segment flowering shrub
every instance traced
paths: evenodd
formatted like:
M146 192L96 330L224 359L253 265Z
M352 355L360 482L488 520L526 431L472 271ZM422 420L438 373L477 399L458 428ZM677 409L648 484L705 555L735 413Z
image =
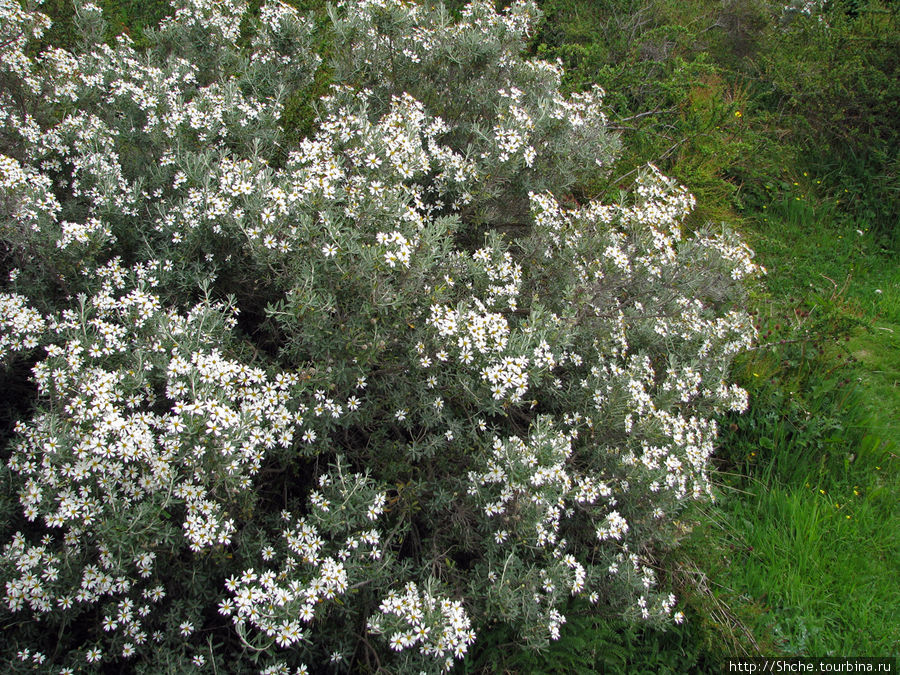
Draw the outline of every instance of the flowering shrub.
M446 11L394 0L341 3L332 11L335 86L318 104L316 130L294 147L285 147L280 118L285 96L309 83L320 59L310 49L313 24L276 0L253 15L240 1L182 0L139 54L125 37L104 45L101 10L88 2L76 5L81 50L35 49L47 17L1 0L0 213L6 279L0 298L0 351L9 379L29 371L34 394L2 457L16 515L5 527L0 566L9 667L70 672L104 664L214 672L445 671L464 657L489 621L505 621L535 648L560 635L569 598L580 595L634 620L662 623L683 618L650 563L689 500L710 497L708 467L717 434L716 413L746 408L746 393L728 382L729 362L755 335L742 304L744 282L760 273L750 250L728 231L681 232L694 198L650 166L619 203L577 202L569 193L612 164L618 140L606 130L600 90L564 98L557 65L521 58L523 43L538 16L533 4L519 1L500 14L487 2L473 1L454 22Z
M783 7L782 12L785 17L790 17L793 15L807 16L805 17L817 16L820 22L826 21L822 13L825 7L825 0L794 0Z

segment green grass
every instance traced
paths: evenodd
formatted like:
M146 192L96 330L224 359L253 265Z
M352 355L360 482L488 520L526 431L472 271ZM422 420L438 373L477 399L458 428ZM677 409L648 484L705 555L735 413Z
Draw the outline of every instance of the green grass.
M693 558L720 587L729 589L723 601L745 622L766 653L801 655L893 655L900 644L900 627L894 613L900 602L900 588L895 584L900 563L900 531L896 496L899 485L896 446L866 431L867 419L857 420L860 413L839 409L840 404L864 411L863 396L852 395L836 402L829 391L821 405L832 409L816 413L821 419L830 413L828 424L802 426L803 415L775 414L758 426L767 442L754 446L752 432L733 444L729 452L743 451L737 475L723 476L723 495L713 517L705 513L689 550ZM759 405L750 415L760 414Z
M895 583L898 563L897 529L886 533L886 524L897 519L890 495L897 489L896 479L886 483L874 475L857 488L828 481L801 486L754 483L746 493L721 505L727 528L717 533L701 530L703 545L719 537L725 553L708 572L728 591L727 604L740 615L761 644L778 653L789 655L893 655L900 643L900 628L894 615L900 604L900 590ZM817 486L829 483L830 489Z
M810 197L793 184L786 194L777 195L746 227L761 262L770 269L764 288L756 300L766 348L744 357L738 374L751 393L751 409L746 415L732 418L722 439L722 499L714 511L705 509L688 549L689 555L720 588L719 599L754 638L726 648L790 655L895 655L900 647L900 626L895 613L900 604L900 511L897 496L900 491L900 331L898 327L900 268L869 234L843 221L833 205ZM706 623L702 630L725 634L731 627Z
M832 374L839 370L860 390L861 404L878 412L878 419L870 419L868 425L888 440L900 444L900 281L900 268L896 251L885 248L874 235L851 220L843 219L836 205L804 195L802 187L794 187L792 192L776 197L748 230L748 236L760 262L768 268L762 314L768 314L769 325L781 318L784 325L766 340L770 342L809 335L815 350L823 350L816 361L809 361L819 372ZM787 370L774 374L784 381L790 380L791 372Z
M574 601L566 613L567 624L559 639L541 653L517 648L513 643L514 635L502 626L481 634L473 658L464 662L459 671L468 674L519 673L530 675L592 675L598 673L641 675L696 673L721 673L721 664L711 656L695 638L693 628L687 624L667 630L636 626L598 616L596 610L582 601Z

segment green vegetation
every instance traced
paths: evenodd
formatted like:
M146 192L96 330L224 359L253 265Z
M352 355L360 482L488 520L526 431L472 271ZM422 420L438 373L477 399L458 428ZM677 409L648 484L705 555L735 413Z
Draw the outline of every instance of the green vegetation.
M895 3L831 3L823 24L811 17L781 15L771 3L737 0L726 3L651 1L573 2L543 2L548 19L534 44L536 54L564 59L571 87L600 82L621 119L626 154L635 164L652 160L698 195L702 219L718 216L738 223L769 273L754 298L762 344L741 363L739 381L751 392L749 412L722 421L718 504L697 511L694 527L673 559L660 565L682 579L694 610L690 634L672 647L671 663L699 652L694 670L730 655L895 655L900 644L898 573L900 569L900 461L900 267L898 260L897 104L900 13ZM559 643L542 663L567 662L570 646ZM633 671L606 663L601 672Z
M530 43L531 54L564 63L568 91L579 91L597 83L606 90L612 125L622 133L623 155L614 174L578 188L573 199L619 194L647 161L687 186L699 201L690 225L727 220L743 233L768 273L752 296L761 345L738 360L738 382L750 392L750 411L721 419L716 502L684 515L679 548L657 561L660 575L672 583L688 606L688 623L663 632L636 628L574 600L560 639L538 654L511 647L516 636L503 625L481 636L462 672L582 673L603 672L717 672L721 658L734 655L896 655L900 649L900 589L896 582L900 568L900 234L900 5L884 0L833 1L813 16L782 11L786 1L748 0L544 0L545 19ZM316 117L312 101L326 91L332 74L326 59L311 82L288 100L284 117L290 139L307 135ZM159 21L162 4L105 0L112 33L127 27L139 45L143 28ZM65 2L56 0L43 8L62 19L49 40L67 46ZM303 10L314 11L321 26L326 18L322 2L294 2ZM328 54L328 42L317 34L317 52Z

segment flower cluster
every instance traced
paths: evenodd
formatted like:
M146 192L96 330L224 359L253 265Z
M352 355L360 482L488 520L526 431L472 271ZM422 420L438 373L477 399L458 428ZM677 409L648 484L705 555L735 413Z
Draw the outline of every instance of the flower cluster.
M513 260L512 255L507 251L498 252L494 249L485 247L475 252L472 256L472 260L481 265L489 281L485 303L488 307L501 309L504 303L513 312L517 307L517 297L520 291L522 280L522 273L521 266Z
M359 3L339 2L336 25L338 57L338 78L355 81L372 90L380 101L407 94L424 104L426 112L441 120L444 167L431 186L444 194L443 202L480 213L496 223L526 216L521 206L506 197L521 190L565 189L577 178L595 173L610 162L618 142L606 129L606 117L602 109L603 92L598 88L566 98L560 92L562 71L556 64L520 58L522 44L532 33L541 15L534 2L519 0L499 14L488 1L478 0L467 5L458 21L452 21L445 10L420 6L408 0L388 0ZM466 90L466 103L461 107L443 93L447 90ZM442 71L441 91L434 91L435 84L417 73ZM482 58L503 65L495 71L483 70Z
M410 265L410 255L415 242L411 242L399 232L395 231L390 233L385 233L379 232L376 236L377 243L385 247L384 259L388 266L393 268L399 264L408 268Z
M40 93L42 83L36 72L34 60L26 53L30 41L40 39L51 24L47 16L38 12L28 12L21 5L11 0L5 0L0 7L0 16L4 17L0 30L0 73L12 75L13 83L17 81L33 93ZM3 118L9 113L4 105ZM11 92L5 92L2 97L9 96Z
M2 198L0 216L11 224L6 227L12 227L12 223L27 230L37 231L47 224L55 222L61 207L52 189L52 182L47 175L26 169L16 159L0 154L0 194ZM60 241L60 246L66 245Z
M190 514L185 526L191 544L198 548L216 543L227 543L232 526L222 519L221 509L206 498L210 488L224 494L250 486L249 478L258 471L266 447L290 445L298 415L286 408L284 391L297 382L294 374L270 383L263 372L223 358L214 346L222 336L208 331L216 324L210 315L225 308L199 307L184 317L161 309L159 298L140 287L128 290L125 271L114 262L99 272L106 278L100 293L82 304L78 313L57 319L53 330L63 341L46 344L47 358L34 365L34 376L40 392L54 400L55 407L18 430L23 435L9 461L10 468L24 476L37 478L55 490L26 489L21 497L27 519L41 515L49 527L80 527L90 524L114 504L138 503L161 493L184 500ZM172 408L162 414L149 409L157 403L156 382L163 384ZM214 478L207 473L213 457L224 473ZM80 486L77 492L65 487L67 477L75 478ZM227 313L218 319L220 325L234 321Z
M513 529L515 538L535 546L551 548L558 543L560 519L563 514L567 493L572 489L572 479L566 470L566 462L572 453L571 440L566 434L552 431L550 420L541 420L535 426L527 443L516 436L504 441L496 437L492 443L492 451L484 471L469 473L469 494L488 501L483 507L485 515L503 525L494 539L503 542L509 535L509 529Z
M258 571L252 567L230 577L225 585L230 595L219 604L219 614L230 617L238 633L245 635L249 625L262 634L264 643L273 641L280 648L288 648L300 642L312 643L308 628L316 621L324 622L329 600L334 607L346 595L352 583L362 585L384 564L383 537L373 525L384 511L385 495L374 491L371 481L361 474L348 474L346 465L340 459L332 472L319 476L318 489L310 493L310 516L297 518L287 511L280 513L284 523L280 555L272 545L262 548L262 564L268 568L276 558L282 558L281 569ZM358 516L364 507L366 515L364 520ZM355 514L349 523L344 514Z
M461 602L439 597L428 590L421 591L414 582L408 582L400 593L390 590L379 606L379 613L368 620L367 626L369 633L388 635L388 643L391 649L398 652L416 647L421 655L441 662L442 671L451 671L455 659L462 659L475 639L475 634Z
M828 26L824 12L826 8L825 0L790 0L790 2L782 7L782 17L789 20L795 16L806 17L816 16L819 23Z
M6 582L6 603L10 611L19 611L27 604L34 612L48 612L52 607L52 598L45 588L45 583L55 581L59 575L59 556L49 549L50 538L45 539L42 544L29 546L22 533L17 533L3 551L3 562L14 565L20 577ZM71 603L73 599L69 598L67 602Z
M37 347L39 343L38 339L46 329L46 322L39 312L28 305L28 299L18 294L5 294L0 294L0 327L3 331L0 335L0 360L5 360L9 353Z

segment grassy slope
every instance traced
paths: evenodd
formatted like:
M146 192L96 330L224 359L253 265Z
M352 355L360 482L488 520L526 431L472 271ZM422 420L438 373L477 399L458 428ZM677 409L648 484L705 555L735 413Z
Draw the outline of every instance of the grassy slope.
M734 654L855 655L896 655L900 650L900 588L896 583L900 569L900 461L900 265L895 247L881 245L893 224L862 219L851 206L869 196L833 188L841 183L840 171L817 179L818 149L790 135L792 121L771 99L760 71L747 78L742 58L769 59L759 33L766 29L757 11L761 3L731 3L731 16L716 3L652 1L640 2L545 1L549 21L536 52L564 58L575 87L598 80L629 117L643 108L662 111L645 124L630 121L622 125L632 162L655 161L686 183L706 205L702 219L724 216L739 227L770 272L753 299L765 347L744 357L736 373L751 393L751 411L725 421L719 461L719 504L697 509L695 527L678 556L669 562L682 586L681 594L692 609L693 626L656 660L672 668L692 655L694 670ZM568 644L542 658L538 670L554 672L553 664L566 659ZM709 34L712 27L735 38L730 44ZM683 141L676 152L668 152L672 139ZM596 661L596 670L620 670ZM644 636L658 648L654 633Z
M897 456L900 434L900 270L894 254L881 250L869 234L840 223L828 205L790 195L775 198L747 231L762 262L769 267L767 308L785 323L795 322L785 340L811 326L821 337L811 356L801 360L784 345L747 359L744 375L756 397L746 420L742 420L726 452L744 475L728 482L746 493L732 492L722 501L725 520L721 528L706 527L706 536L739 553L727 566L708 558L720 581L731 588L730 602L739 613L748 603L747 620L769 649L781 653L819 655L893 655L900 645L900 625L895 618L900 596L896 580L900 564L900 520L897 506L900 478ZM763 375L768 382L753 383Z

